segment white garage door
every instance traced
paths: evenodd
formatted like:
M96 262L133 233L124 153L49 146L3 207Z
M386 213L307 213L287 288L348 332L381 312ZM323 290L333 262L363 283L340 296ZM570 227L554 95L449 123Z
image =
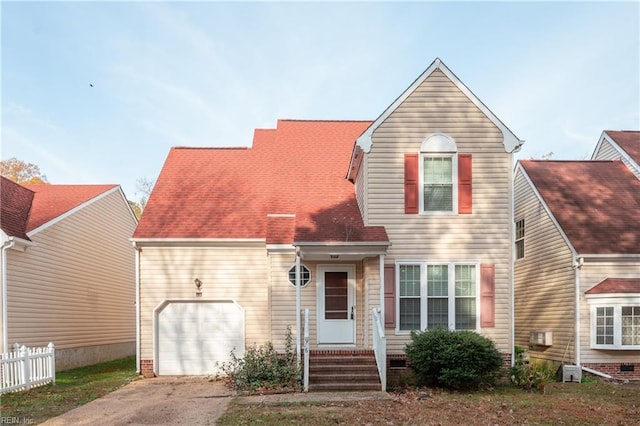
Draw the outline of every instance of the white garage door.
M217 301L213 302L169 302L158 315L158 375L202 375L215 374L218 370L215 362L224 362L230 360L230 353L233 349L236 356L242 357L244 349L244 315L241 307L230 301Z

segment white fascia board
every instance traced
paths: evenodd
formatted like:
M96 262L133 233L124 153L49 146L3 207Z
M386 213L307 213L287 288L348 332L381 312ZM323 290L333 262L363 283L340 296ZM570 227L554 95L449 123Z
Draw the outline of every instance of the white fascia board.
M515 175L517 176L517 173L521 173L529 185L539 201L551 219L554 224L556 228L560 233L573 255L574 259L578 257L578 253L572 244L562 228L557 221L555 217L546 203L544 199L539 192L522 166L519 161L516 166L516 171ZM525 228L526 230L526 223Z
M585 298L589 304L637 304L640 299L640 293L599 293L597 294L585 294Z
M295 251L295 246L291 244L268 244L267 243L266 248L268 252L282 252Z
M411 95L432 73L438 69L444 73L465 95L475 105L500 129L503 135L503 144L506 152L511 153L516 151L524 142L517 137L506 125L494 115L492 111L478 98L473 93L439 58L436 58L432 64L381 114L365 131L356 141L356 144L362 148L365 153L369 153L372 143L372 136L375 130Z
M107 196L117 191L121 191L119 186L115 186L115 187L100 194L58 216L53 219L26 233L27 236L31 238L34 235L70 216L78 211Z
M135 224L137 225L139 221L129 203L129 202L126 197L123 190L122 190L121 186L118 186L119 192L122 198L122 199L126 206Z
M130 241L137 247L159 248L168 247L186 247L191 248L200 247L207 248L216 246L221 247L265 247L266 239L252 239L248 238L244 239L224 238L131 238Z
M581 254L580 256L584 258L586 263L590 260L597 260L595 261L602 260L640 260L640 253L636 254L637 253L627 254L621 254L615 253L617 254ZM601 263L600 261L596 263Z
M392 244L389 242L384 242L381 241L377 242L294 242L292 246L317 246L338 247L361 246L389 246Z

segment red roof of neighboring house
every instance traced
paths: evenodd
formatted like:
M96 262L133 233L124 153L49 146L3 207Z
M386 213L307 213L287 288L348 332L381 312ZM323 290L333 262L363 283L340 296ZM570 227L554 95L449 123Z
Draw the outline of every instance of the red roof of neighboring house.
M353 185L345 177L355 139L369 126L371 122L351 121L319 121L279 120L276 129L256 129L252 148L171 148L133 238L205 238L266 239L269 244L300 242L389 241L383 227L365 227L355 198Z
M34 192L4 177L0 177L0 228L9 236L30 240L26 234L28 218L34 196Z
M596 294L619 293L640 293L640 278L631 278L627 279L619 278L608 278L598 284L587 291L586 294Z
M605 132L638 164L640 164L640 131L616 131L606 130Z
M24 185L24 187L35 192L27 225L27 232L31 231L59 216L107 191L117 187L117 185L60 185L43 184L39 185Z
M640 209L640 182L621 161L548 161L522 160L521 164L575 249L582 254L640 254L640 228L638 220Z

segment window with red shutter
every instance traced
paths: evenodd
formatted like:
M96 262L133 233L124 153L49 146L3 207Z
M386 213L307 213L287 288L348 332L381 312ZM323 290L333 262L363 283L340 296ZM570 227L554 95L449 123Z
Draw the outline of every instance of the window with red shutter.
M472 156L469 154L458 154L458 214L472 214Z
M406 154L404 160L404 187L405 209L405 214L417 214L419 210L419 189L418 154Z
M384 265L384 290L385 328L395 328L395 320L396 316L395 309L396 304L395 303L395 265Z
M482 264L481 267L480 299L481 309L481 327L495 327L495 265L491 264Z

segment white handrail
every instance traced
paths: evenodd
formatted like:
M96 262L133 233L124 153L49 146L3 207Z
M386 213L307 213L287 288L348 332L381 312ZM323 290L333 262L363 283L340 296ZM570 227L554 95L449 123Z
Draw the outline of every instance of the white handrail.
M380 313L380 309L374 307L372 310L372 321L373 347L381 383L382 391L386 391L386 384L387 380L386 373L386 339Z
M304 392L308 392L309 386L309 356L310 348L309 325L309 309L305 307L304 312L304 372L303 376L304 384Z

